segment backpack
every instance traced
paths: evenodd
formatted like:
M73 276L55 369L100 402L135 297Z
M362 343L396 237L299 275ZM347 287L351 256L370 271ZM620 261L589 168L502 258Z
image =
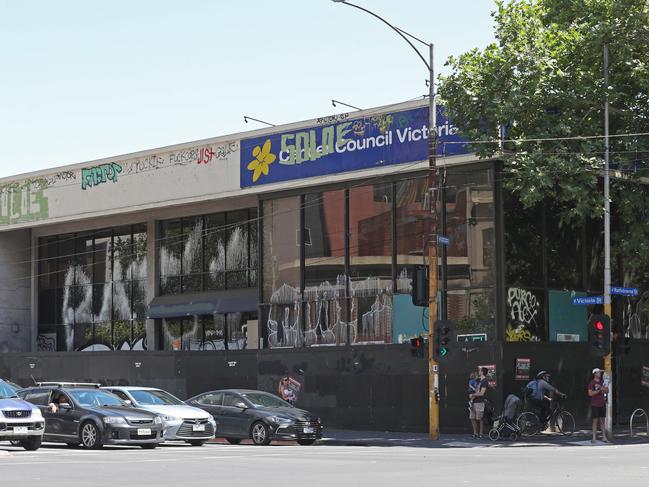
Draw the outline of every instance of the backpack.
M538 389L538 382L537 380L533 380L528 383L525 387L523 393L524 397L529 398L533 398L536 396Z

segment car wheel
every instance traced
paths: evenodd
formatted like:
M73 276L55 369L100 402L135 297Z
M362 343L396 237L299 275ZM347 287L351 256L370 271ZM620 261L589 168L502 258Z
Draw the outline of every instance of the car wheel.
M144 444L140 446L144 449L154 449L158 446L157 443L150 443L148 444Z
M30 451L34 451L39 449L41 445L42 440L42 436L31 436L21 442L24 449Z
M241 441L241 439L239 438L226 438L227 441L231 444L236 445L240 443Z
M189 440L188 443L193 446L198 446L198 447L202 446L205 442L207 440Z
M102 447L102 442L101 433L97 427L93 422L89 421L84 423L81 427L80 434L80 441L82 446L87 449L97 449Z
M268 427L265 423L261 422L257 422L252 425L250 434L252 440L255 445L267 445L271 442L270 435L270 431Z
M298 439L297 442L299 445L306 446L312 445L315 443L315 439Z

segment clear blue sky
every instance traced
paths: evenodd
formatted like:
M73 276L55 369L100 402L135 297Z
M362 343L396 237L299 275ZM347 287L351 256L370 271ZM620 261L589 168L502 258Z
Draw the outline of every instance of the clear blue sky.
M85 0L0 0L0 55L3 63L0 78L0 177L7 176L262 127L254 122L244 124L244 114L277 124L292 122L347 111L330 105L333 98L361 107L371 107L416 98L425 93L426 67L404 41L382 23L361 11L326 0L128 0L93 1ZM445 58L493 42L492 0L357 0L359 4L378 13L397 26L425 40L436 43L436 70L443 72Z

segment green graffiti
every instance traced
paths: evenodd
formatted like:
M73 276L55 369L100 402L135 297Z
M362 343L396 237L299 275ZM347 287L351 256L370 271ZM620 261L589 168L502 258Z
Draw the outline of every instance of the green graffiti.
M116 163L111 163L89 168L82 168L82 179L81 184L82 190L86 190L87 188L99 185L108 181L117 182L119 173L122 172L122 168L120 164Z
M309 161L313 162L322 157L335 152L337 148L343 147L350 139L346 137L352 130L351 125L351 121L334 126L323 127L321 133L321 140L318 140L317 131L312 129L292 134L282 134L281 139L280 153L282 154L279 163L286 165L294 165ZM289 157L284 157L285 153Z
M44 196L44 189L48 186L44 180L36 180L34 181L18 182L0 186L0 225L7 225L23 223L47 219L49 215L48 197Z

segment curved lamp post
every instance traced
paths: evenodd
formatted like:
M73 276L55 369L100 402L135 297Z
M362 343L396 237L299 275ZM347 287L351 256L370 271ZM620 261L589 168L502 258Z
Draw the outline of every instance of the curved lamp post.
M431 234L429 238L429 287L430 291L429 300L429 434L432 439L438 439L439 435L439 384L438 367L434 359L433 348L433 335L434 323L438 315L437 304L438 273L437 238L437 216L436 193L431 190L431 207L433 215L433 222ZM340 3L360 10L378 19L389 27L408 43L427 68L429 75L429 121L428 144L429 168L429 185L431 189L437 187L436 160L436 150L438 133L436 115L436 97L434 79L434 47L433 43L427 43L413 35L395 26L377 14L365 8L345 0L331 0L335 3ZM428 47L429 53L429 60L427 61L410 39ZM444 307L444 293L441 293L442 310ZM442 275L442 283L446 276ZM447 318L444 312L442 317ZM431 235L434 240L430 242Z

